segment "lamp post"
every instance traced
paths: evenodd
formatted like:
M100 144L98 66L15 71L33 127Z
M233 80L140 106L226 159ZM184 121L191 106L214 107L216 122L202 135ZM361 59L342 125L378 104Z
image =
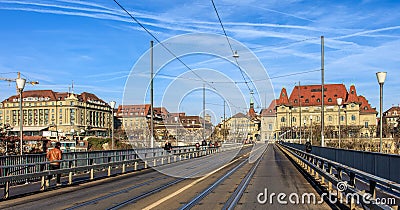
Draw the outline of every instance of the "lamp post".
M342 100L342 98L337 98L338 110L338 147L341 148L341 133L340 118L340 111L342 103L343 98Z
M310 142L312 146L313 135L312 128L313 127L312 122L312 115L310 115Z
M111 147L113 151L114 147L114 110L116 103L115 101L111 101L110 104L112 114L111 117L112 122L111 125L111 133L112 147Z
M23 117L22 102L23 98L22 97L22 93L25 86L26 80L22 78L20 78L20 74L18 72L18 77L16 80L16 84L19 95L19 102L20 120L20 155L24 154L23 153Z
M378 82L380 86L380 151L382 154L382 139L383 121L382 115L383 99L383 86L386 78L387 72L377 72L376 74Z
M174 117L175 123L176 127L175 125L176 129L176 145L178 145L178 117L176 117L178 116Z

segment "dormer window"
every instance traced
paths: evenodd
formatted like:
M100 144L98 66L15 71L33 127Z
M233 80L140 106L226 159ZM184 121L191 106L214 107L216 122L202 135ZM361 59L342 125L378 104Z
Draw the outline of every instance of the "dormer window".
M295 98L294 103L297 103L297 99L296 100Z
M364 110L368 110L368 107L366 106L365 105Z
M332 98L330 98L329 97L328 102L332 102Z
M305 103L309 103L309 99L307 99L306 98Z
M319 97L317 100L318 104L320 101Z

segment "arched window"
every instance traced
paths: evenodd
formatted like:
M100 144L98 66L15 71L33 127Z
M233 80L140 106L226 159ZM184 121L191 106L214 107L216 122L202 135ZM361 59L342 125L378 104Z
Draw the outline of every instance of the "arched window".
M296 122L296 118L294 117L292 117L292 122Z
M282 117L281 120L281 122L285 122L285 117Z

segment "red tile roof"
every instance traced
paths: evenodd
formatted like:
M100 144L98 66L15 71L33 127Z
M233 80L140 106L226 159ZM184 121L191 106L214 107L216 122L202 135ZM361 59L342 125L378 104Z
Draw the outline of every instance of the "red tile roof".
M371 107L367 99L363 96L358 96L354 85L351 85L348 92L344 84L325 84L324 87L324 105L331 106L337 105L337 98L342 98L343 100L342 104L346 104L355 103L360 104L360 113L377 113L376 109ZM281 93L279 99L275 99L276 107L281 105L298 107L299 106L320 106L321 104L322 92L321 85L307 85L303 86L295 86L288 100L287 97L286 89L282 87Z
M287 93L285 88L282 88L278 101L278 105L289 105L289 101Z
M26 91L23 91L22 96L24 98L35 98L40 101L58 101L63 100L73 93L61 92L55 92L51 90L30 90ZM88 100L102 102L100 103L106 104L108 104L94 94L85 92L84 92L80 94L75 94L75 96L81 101L83 101L87 102ZM18 95L13 95L3 101L3 103L5 102L9 102L18 101L19 97Z
M289 99L289 103L293 106L297 107L301 105L302 106L316 106L321 105L321 98L322 92L321 85L308 85L304 86L297 86L294 87ZM342 98L344 103L346 99L347 93L346 87L342 84L325 84L324 87L324 92L325 98L324 105L337 105L336 98ZM299 94L301 99L299 101ZM300 90L300 94L299 93Z
M146 117L149 113L150 115L150 104L142 104L138 105L119 105L117 111L117 117Z
M262 117L269 116L275 116L276 112L276 109L275 109L278 99L273 99L268 108L264 109L262 109L260 114L261 114Z

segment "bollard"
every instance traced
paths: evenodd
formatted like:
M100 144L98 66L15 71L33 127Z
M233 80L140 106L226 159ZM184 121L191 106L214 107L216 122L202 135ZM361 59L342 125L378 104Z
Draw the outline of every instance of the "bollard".
M94 170L92 167L90 170L90 180L93 180L94 178Z
M134 171L138 171L137 170L138 163L136 161L134 164Z
M69 175L68 184L71 185L73 184L73 176L72 178L73 172L71 171L70 170Z
M45 191L46 189L46 176L42 176L41 178L41 182L40 191Z

